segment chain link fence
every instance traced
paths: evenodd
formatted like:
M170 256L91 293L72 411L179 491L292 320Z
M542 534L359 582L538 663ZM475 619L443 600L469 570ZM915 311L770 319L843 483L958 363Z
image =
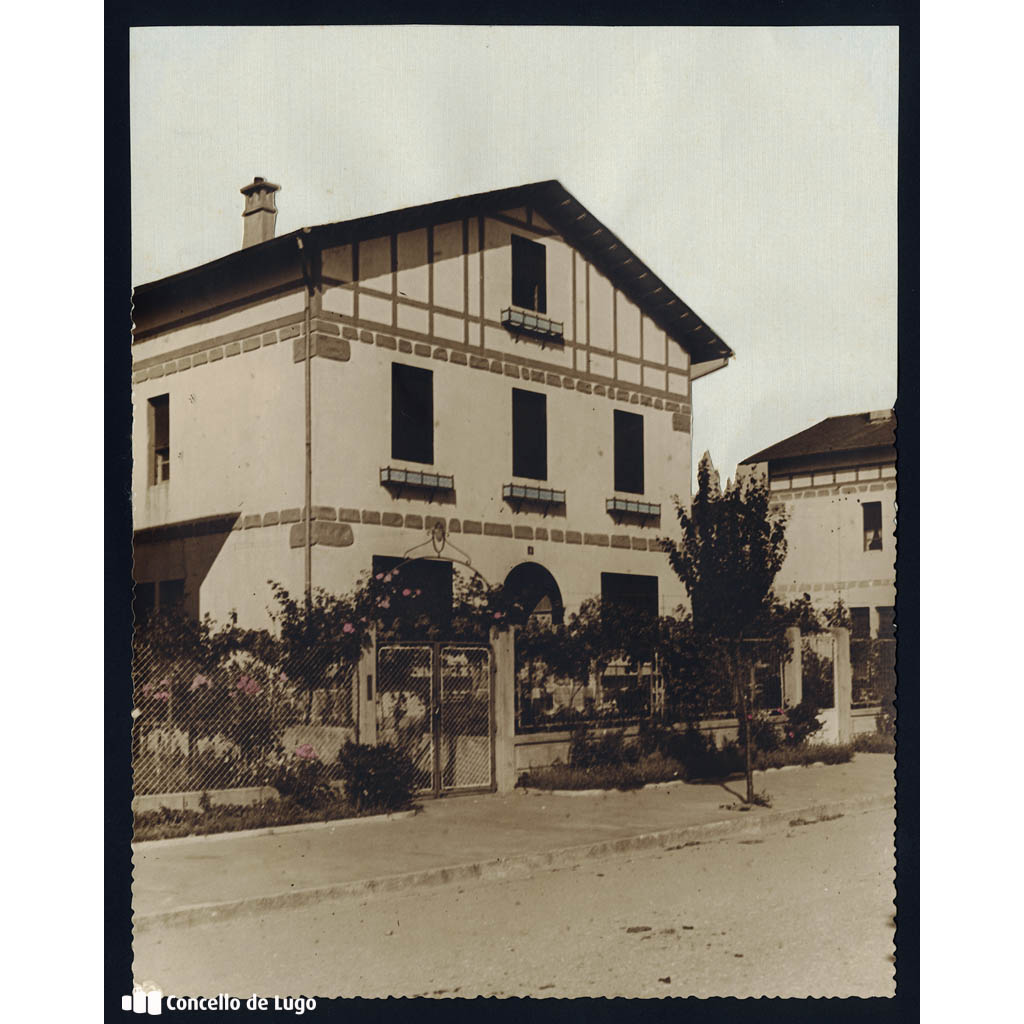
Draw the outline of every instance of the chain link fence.
M884 712L891 713L895 699L896 673L895 669L896 653L896 640L887 638L856 638L850 640L850 652L852 676L852 706L856 708L881 707Z
M276 666L272 653L232 649L221 650L200 638L194 625L183 623L177 633L166 628L158 639L137 634L134 646L133 673L135 704L132 743L135 794L140 795L271 784L279 766L292 757L316 757L327 763L335 761L340 747L354 736L355 693L351 669L312 658L305 686L288 679Z

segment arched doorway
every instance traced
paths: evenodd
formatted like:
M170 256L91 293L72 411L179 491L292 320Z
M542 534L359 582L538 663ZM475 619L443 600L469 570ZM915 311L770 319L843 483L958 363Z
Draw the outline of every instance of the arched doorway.
M505 578L504 585L507 595L518 603L533 617L558 625L562 624L564 616L564 607L559 587L551 573L539 563L525 562L514 567Z

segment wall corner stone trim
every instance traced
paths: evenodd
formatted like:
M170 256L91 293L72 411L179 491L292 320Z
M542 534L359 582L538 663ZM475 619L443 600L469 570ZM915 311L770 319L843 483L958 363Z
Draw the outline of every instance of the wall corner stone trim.
M314 505L312 508L312 516L314 520L334 521L338 518L335 508L331 506Z
M334 547L342 547L351 546L355 540L351 526L345 523L315 521L313 525L313 542Z
M262 526L262 516L259 514L253 514L244 516L243 525L244 529L250 529L260 527Z
M282 341L288 340L299 336L301 332L300 325L297 323L283 327L279 331L279 339Z
M342 328L342 337L349 340L359 340L359 332L354 326L347 325Z
M282 511L280 515L280 522L283 524L294 523L298 523L301 517L302 511L300 508L290 508Z
M265 527L278 525L280 522L280 513L276 511L264 513L262 525Z
M690 417L688 412L682 411L672 413L672 429L677 432L689 432L690 428Z

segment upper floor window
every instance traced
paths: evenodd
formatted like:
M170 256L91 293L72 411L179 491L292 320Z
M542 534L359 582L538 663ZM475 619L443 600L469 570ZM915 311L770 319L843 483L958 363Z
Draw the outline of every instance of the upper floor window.
M517 235L511 235L512 270L512 305L542 313L546 313L546 250L543 244L531 240Z
M547 480L547 444L546 395L520 389L513 389L513 425L513 475L540 480Z
M866 502L862 504L863 517L864 551L882 550L883 546L882 537L882 518L880 502Z
M391 412L392 458L426 464L432 464L434 460L432 371L397 363L392 363L392 403Z
M641 415L623 411L614 410L614 490L638 494L644 494L644 421Z
M164 394L150 398L148 411L150 443L150 484L155 485L169 480L170 472L169 419L169 394Z

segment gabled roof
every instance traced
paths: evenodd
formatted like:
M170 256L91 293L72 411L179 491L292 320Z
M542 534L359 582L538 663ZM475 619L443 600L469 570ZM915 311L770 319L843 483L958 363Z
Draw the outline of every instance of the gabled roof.
M858 451L866 449L892 449L895 444L895 415L890 412L888 417L872 419L872 414L867 412L848 415L830 417L743 460L741 465L841 452Z
M522 206L534 207L548 223L688 352L694 364L731 357L734 353L711 328L609 229L581 205L556 179L541 182L450 199L356 219L300 229L256 245L241 249L217 260L137 287L133 293L137 319L149 301L159 308L174 304L174 296L186 289L209 290L212 278L235 275L248 276L255 267L279 270L283 261L290 261L297 249L295 238L302 238L304 245L326 248L456 219Z

